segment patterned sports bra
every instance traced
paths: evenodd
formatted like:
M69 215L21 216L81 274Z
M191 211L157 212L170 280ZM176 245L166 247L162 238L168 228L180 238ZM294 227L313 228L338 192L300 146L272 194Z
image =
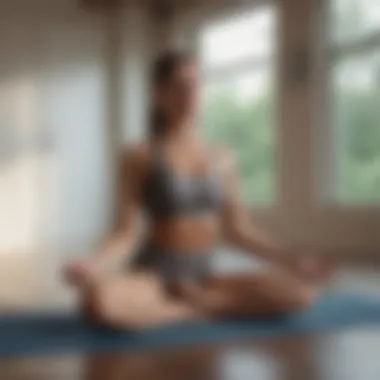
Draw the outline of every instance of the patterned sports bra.
M165 219L185 215L193 215L205 213L218 212L221 202L221 188L220 179L216 170L210 170L206 173L198 176L192 176L176 173L161 153L155 150L154 161L146 179L142 192L142 203L145 210L150 217L154 219Z

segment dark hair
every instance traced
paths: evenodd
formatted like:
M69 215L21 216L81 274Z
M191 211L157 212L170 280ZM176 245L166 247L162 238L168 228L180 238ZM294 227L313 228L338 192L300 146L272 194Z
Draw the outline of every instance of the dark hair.
M190 53L181 51L167 51L158 57L153 64L151 76L151 81L154 89L160 86L167 84L170 80L173 73L177 68L189 63L193 62L193 57ZM165 132L165 116L162 111L157 105L153 103L151 109L151 116L149 130L149 137L153 139L161 135Z

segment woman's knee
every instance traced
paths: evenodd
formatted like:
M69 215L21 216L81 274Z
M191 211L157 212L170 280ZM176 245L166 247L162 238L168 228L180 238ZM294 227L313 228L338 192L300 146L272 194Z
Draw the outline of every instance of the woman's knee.
M104 324L114 326L119 326L132 329L138 329L149 325L149 317L154 314L149 309L154 302L149 302L154 294L151 286L147 290L143 281L140 281L140 278L136 278L137 282L132 279L124 284L126 286L113 286L113 284L94 284L90 293L90 302L92 306L92 310L95 320Z
M99 286L92 290L91 298L89 301L91 313L91 319L96 323L98 323L112 327L117 327L123 325L123 327L134 328L138 321L133 318L128 312L128 310L125 306L123 311L120 304L117 301L117 299L108 293L105 289Z
M105 290L103 286L99 284L91 284L82 295L82 305L85 309L83 311L90 320L97 323L107 324L111 322L112 317L111 313L112 311L107 300L107 295L105 294Z

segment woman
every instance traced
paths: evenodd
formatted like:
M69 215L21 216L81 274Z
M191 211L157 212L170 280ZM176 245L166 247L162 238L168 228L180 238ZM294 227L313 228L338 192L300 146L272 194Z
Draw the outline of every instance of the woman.
M193 59L185 54L170 52L158 59L153 69L153 117L149 141L129 148L124 154L121 161L117 228L97 254L82 261L70 263L66 269L67 278L78 287L86 313L94 320L113 326L137 328L190 319L205 318L276 316L306 307L313 301L330 270L314 259L300 260L284 253L254 231L237 197L235 167L230 153L225 149L205 146L198 138L195 126L199 96L197 69ZM274 264L274 269L265 273L218 275L212 272L210 261L215 246L221 236L229 242L249 253L260 255ZM127 269L124 273L111 275L113 264L126 261ZM145 222L145 231L142 235L139 220ZM139 236L142 240L136 255L135 249Z

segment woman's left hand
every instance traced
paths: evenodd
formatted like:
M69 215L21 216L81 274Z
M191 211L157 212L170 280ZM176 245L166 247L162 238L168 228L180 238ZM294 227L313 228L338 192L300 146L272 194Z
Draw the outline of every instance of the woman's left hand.
M328 279L331 275L333 271L333 266L326 262L320 258L310 255L306 255L295 258L290 265L290 270L298 276L312 280L319 280Z

